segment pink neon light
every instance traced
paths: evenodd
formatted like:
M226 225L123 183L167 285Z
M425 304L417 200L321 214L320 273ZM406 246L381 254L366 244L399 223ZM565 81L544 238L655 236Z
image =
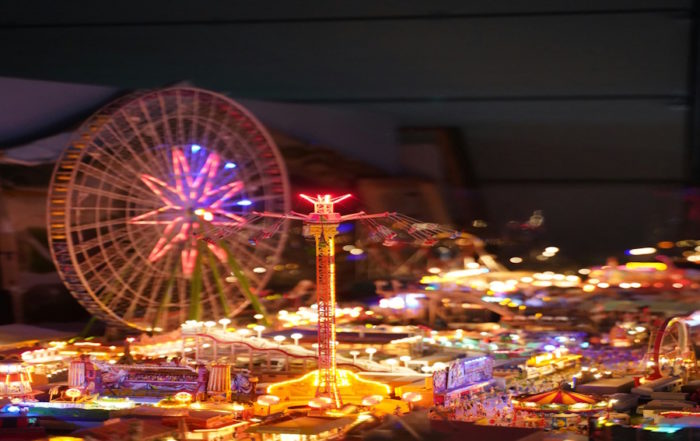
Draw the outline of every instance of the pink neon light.
M221 248L216 245L211 243L207 243L208 248L209 248L212 252L222 263L226 263L227 261L227 256L225 251Z
M203 193L204 194L208 193L211 189L212 181L214 178L218 169L219 163L219 158L217 154L211 153L207 158L198 176L191 186L198 189L202 182L206 178L206 182L204 186Z
M198 252L196 248L186 248L182 250L181 255L182 272L186 277L190 277L194 270L195 265Z
M325 204L331 203L333 204L338 203L352 196L350 193L344 195L333 198L330 194L323 195L317 195L315 199L305 194L299 194L300 197L314 204L320 204L318 203Z
M318 201L316 200L315 200L309 196L304 194L300 194L299 196L304 199L310 202L311 203L315 203Z
M184 174L185 180L189 186L191 179L189 171L189 166L183 152L178 149L173 149L172 153L173 169L175 176L176 190L178 194L182 195L184 191L182 179Z
M235 181L231 183L218 188L212 195L218 192L220 192L228 188L229 190L210 206L211 209L219 208L221 204L225 201L229 199L234 195L242 190L244 184L240 181Z
M333 200L333 203L338 203L351 197L352 195L348 193Z
M131 219L129 222L135 224L168 224L172 221L160 220L157 219L157 215L159 214L175 208L179 208L181 207L166 206L150 211L141 215L139 215ZM146 218L155 218L149 220Z
M216 179L221 161L217 153L210 153L194 179L190 165L184 152L178 148L174 148L171 153L174 186L156 177L146 174L140 176L142 182L163 202L163 206L131 218L128 223L147 225L166 225L160 237L149 254L148 261L155 262L162 258L179 243L184 244L179 248L183 275L190 277L193 273L198 253L196 242L191 236L199 227L200 217L184 210L187 206L190 210L199 209L211 216L211 224L233 226L244 222L243 218L222 208L224 203L243 189L243 182L235 181L216 187ZM218 259L225 262L226 258L225 251L211 243L209 247Z

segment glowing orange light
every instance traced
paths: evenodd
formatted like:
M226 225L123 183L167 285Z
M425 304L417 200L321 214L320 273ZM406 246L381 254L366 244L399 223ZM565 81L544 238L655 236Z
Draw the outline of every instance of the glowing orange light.
M363 383L379 387L385 390L388 396L391 390L389 385L376 381L362 378L353 372L345 369L337 369L336 372L338 385L342 387L352 387L353 384L359 384ZM272 384L267 387L267 394L273 393L276 389L281 388L294 383L301 383L305 382L313 377L313 386L318 386L319 382L319 373L317 369L313 371L305 374L301 377L295 379L287 380Z

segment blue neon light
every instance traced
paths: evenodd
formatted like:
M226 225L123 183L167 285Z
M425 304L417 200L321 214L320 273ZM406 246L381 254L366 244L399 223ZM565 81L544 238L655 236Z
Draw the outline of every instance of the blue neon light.
M355 225L351 222L345 222L347 223L342 223L338 225L337 232L340 234L344 234L349 232L353 230Z
M226 169L231 169L236 168L237 165L235 163L231 162L227 162L224 167Z
M192 153L195 153L199 151L202 147L196 144L192 144L194 145L191 145L191 149Z
M240 206L250 206L252 203L252 201L245 199L243 199L236 202L236 204Z

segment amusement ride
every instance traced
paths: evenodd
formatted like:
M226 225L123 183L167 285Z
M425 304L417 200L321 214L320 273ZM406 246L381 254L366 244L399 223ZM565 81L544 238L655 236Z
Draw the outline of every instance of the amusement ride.
M267 271L280 255L286 239L286 225L275 237L255 247L233 238L225 243L206 243L195 239L204 223L220 226L236 226L253 210L285 211L289 209L289 185L284 164L272 138L255 117L237 103L221 95L200 89L174 87L155 91L139 92L119 99L102 108L81 126L56 164L50 185L48 199L48 221L50 250L61 278L73 296L92 314L110 325L152 331L176 329L184 320L235 316L250 306L258 312L261 307L256 293L268 282L271 271ZM230 273L238 283L226 283ZM264 229L264 224L250 227Z
M256 243L261 239L270 238L288 220L303 221L303 235L314 238L316 258L316 283L318 314L318 365L316 385L316 398L325 399L331 407L338 408L342 406L342 398L338 388L339 377L349 375L336 369L336 289L335 266L335 239L340 224L344 222L361 221L384 244L391 245L408 239L412 242L430 246L435 243L435 237L440 234L456 235L458 233L438 224L422 222L401 214L386 212L374 214L368 214L362 211L345 215L333 211L336 204L350 198L350 194L334 197L330 195L318 195L314 198L301 193L301 198L313 204L314 211L308 214L304 214L292 211L287 213L263 212L252 212L246 223L240 223L231 227L227 225L220 226L210 233L219 240L234 235L233 233L249 223L253 224L261 219L277 219L271 230L263 230L251 240ZM210 236L206 242L214 243Z

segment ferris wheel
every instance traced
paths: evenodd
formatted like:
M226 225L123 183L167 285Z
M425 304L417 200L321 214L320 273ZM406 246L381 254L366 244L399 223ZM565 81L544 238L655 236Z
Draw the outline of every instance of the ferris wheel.
M695 353L690 335L689 327L686 322L686 317L676 316L666 320L656 333L649 343L649 350L652 368L652 372L649 378L654 379L672 375L678 375L684 370L691 370L695 368L696 362Z
M60 276L74 297L91 313L109 324L156 331L172 329L188 319L209 320L234 316L250 306L260 310L257 294L271 276L270 268L280 256L286 237L286 224L281 226L281 234L254 247L245 240L245 231L222 242L197 240L208 229L222 228L241 229L246 215L254 210L287 211L290 203L288 178L280 153L264 127L241 105L223 96L201 89L176 87L130 95L114 102L101 109L80 127L54 168L48 196L48 224L51 253ZM267 225L258 223L244 228L264 229Z

